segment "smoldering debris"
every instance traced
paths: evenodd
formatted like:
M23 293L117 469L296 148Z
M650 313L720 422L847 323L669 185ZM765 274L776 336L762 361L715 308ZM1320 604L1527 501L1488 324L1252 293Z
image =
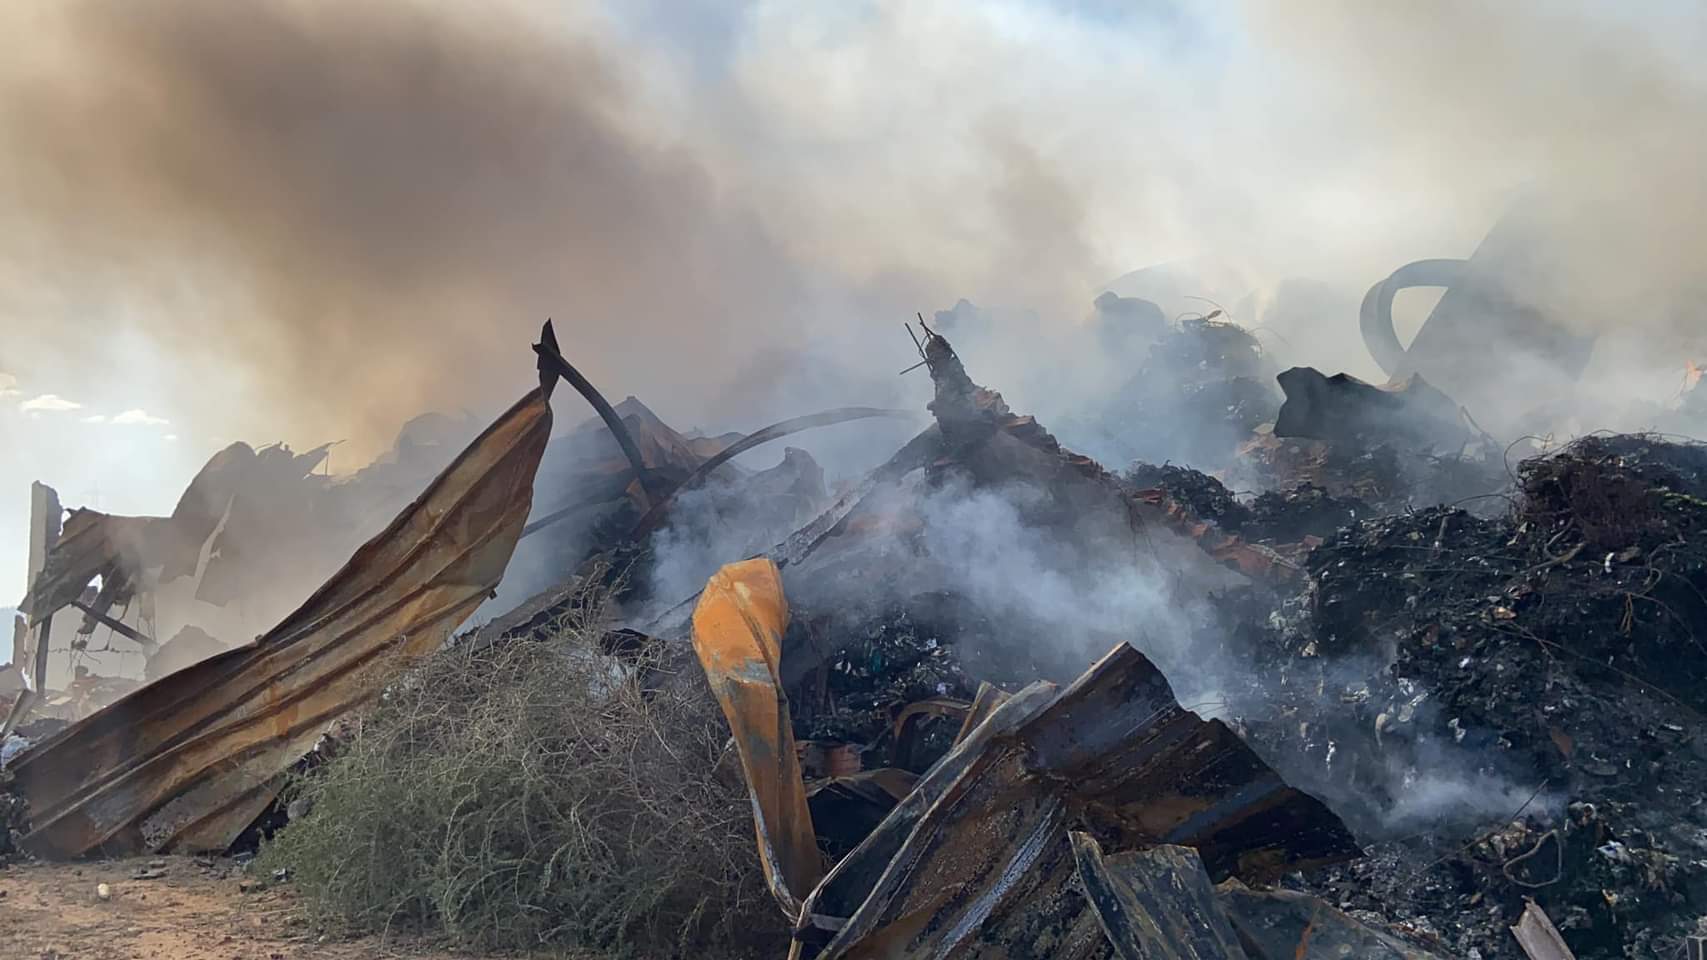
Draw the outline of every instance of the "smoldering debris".
M1210 942L1231 957L1521 957L1538 911L1577 958L1610 958L1671 950L1707 911L1707 731L1697 707L1706 693L1707 453L1695 444L1642 435L1595 435L1506 464L1507 448L1452 399L1416 376L1379 386L1299 368L1276 374L1249 334L1218 316L1167 324L1137 303L1098 302L1157 372L1184 363L1186 376L1149 382L1128 433L1182 413L1215 380L1259 385L1261 405L1218 404L1205 469L1160 457L1112 472L983 384L943 331L921 322L913 343L932 388L929 425L866 476L833 488L805 450L789 449L771 470L737 467L732 454L795 429L888 411L829 411L740 435L681 434L633 396L613 405L577 382L600 415L553 439L538 393L522 460L475 445L356 559L468 548L480 571L456 578L429 629L400 629L414 643L527 643L596 604L616 616L589 653L649 692L703 672L733 734L728 771L750 789L758 857L799 956L1186 955ZM369 625L336 632L335 597L366 583L371 607L419 579L410 567L378 584L354 561L290 621L247 646L202 660L212 636L184 629L160 646L145 686L56 735L7 741L8 806L25 849L44 855L229 845L290 824L288 810L267 809L282 774L397 674L373 665L360 692L321 665L279 670L311 647L363 662L393 631ZM23 609L41 624L65 606L128 623L127 604L224 564L233 604L258 587L250 544L284 506L338 489L292 453L233 447L208 466L171 518L73 514ZM239 689L320 706L282 742L251 750ZM425 530L449 484L474 484L497 510ZM546 383L567 364L547 328L540 350ZM453 638L457 624L479 605L501 615Z

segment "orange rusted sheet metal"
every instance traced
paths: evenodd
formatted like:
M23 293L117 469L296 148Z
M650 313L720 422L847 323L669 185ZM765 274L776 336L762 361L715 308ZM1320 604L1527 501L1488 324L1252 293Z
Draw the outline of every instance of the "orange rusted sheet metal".
M798 915L802 898L820 881L825 867L817 846L792 730L789 707L779 674L782 637L790 617L778 568L769 558L759 558L726 565L710 579L693 614L692 643L733 733L752 800L758 846L769 889L791 920Z
M357 550L345 566L282 623L254 641L152 683L24 753L10 768L33 816L24 847L37 855L61 857L106 853L219 851L227 847L276 795L282 773L307 752L327 725L369 698L411 658L433 651L497 587L530 509L532 482L551 429L546 390L532 391L488 428L388 528Z

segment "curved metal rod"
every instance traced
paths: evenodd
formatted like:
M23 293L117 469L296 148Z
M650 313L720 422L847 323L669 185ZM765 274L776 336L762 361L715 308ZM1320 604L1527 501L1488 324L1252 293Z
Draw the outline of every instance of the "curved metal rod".
M1460 281L1466 272L1467 261L1458 259L1431 259L1416 261L1401 267L1384 280L1378 282L1369 289L1360 307L1360 328L1365 345L1379 366L1392 378L1410 373L1406 347L1401 344L1394 328L1392 305L1395 294L1402 289L1427 286L1449 287Z
M541 358L542 366L548 365L571 384L595 409L617 441L640 482L642 502L649 507L655 502L655 483L645 465L638 447L625 425L614 409L591 383L561 355L550 319L542 327L540 343L533 345L533 350Z
M767 442L804 430L863 419L880 417L895 418L914 418L914 411L866 407L844 407L774 423L742 438L702 463L677 486L657 500L630 531L629 540L636 540L650 532L660 521L675 496L701 482L714 471L735 457Z

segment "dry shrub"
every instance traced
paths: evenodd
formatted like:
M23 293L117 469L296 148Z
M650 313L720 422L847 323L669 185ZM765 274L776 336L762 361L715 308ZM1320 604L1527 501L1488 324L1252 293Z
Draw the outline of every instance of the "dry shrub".
M563 625L550 641L509 642L479 651L464 643L433 655L388 689L333 760L292 787L309 809L264 847L260 867L288 869L315 920L354 931L440 931L464 948L532 951L546 946L620 952L719 954L786 949L786 928L763 886L755 849L750 804L738 776L718 775L728 731L692 657L644 653L638 666L599 654L596 614Z

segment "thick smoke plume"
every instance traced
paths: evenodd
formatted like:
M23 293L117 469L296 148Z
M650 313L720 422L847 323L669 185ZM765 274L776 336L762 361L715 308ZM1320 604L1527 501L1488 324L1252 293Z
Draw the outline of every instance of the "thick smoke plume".
M108 340L117 313L132 312L159 349L149 360L239 387L235 403L256 408L238 423L276 435L352 437L366 453L378 452L405 419L426 409L492 402L527 385L526 336L553 314L591 374L610 384L633 383L658 362L685 394L704 394L727 381L730 338L799 304L799 273L743 211L727 208L695 159L627 128L635 105L611 56L575 39L545 40L518 19L400 6L184 2L159 4L85 3L41 8L33 32L44 39L0 88L10 132L2 164L8 202L26 229L6 232L7 261L62 270L64 285L13 278L5 295L27 300L85 288L96 309L69 309L34 330L14 319L11 349L37 353ZM98 363L132 365L119 351L96 350Z
M1707 94L1698 63L1704 27L1684 3L1620 13L1585 4L1448 5L1410 13L1335 2L1065 12L1045 5L882 4L843 13L757 3L720 9L640 4L551 13L485 5L477 16L447 4L23 2L0 15L20 44L0 73L8 136L0 154L0 193L10 216L0 241L0 301L8 331L4 364L29 389L115 403L125 387L201 435L352 439L355 463L385 446L401 421L425 408L493 407L525 383L527 358L513 346L546 316L556 316L577 359L614 392L646 395L667 419L752 421L809 398L821 376L760 386L807 356L846 370L840 392L883 403L896 320L962 296L1037 310L1034 329L1014 331L989 379L1029 366L1069 367L1093 342L1071 336L1101 282L1126 269L1166 260L1213 259L1237 268L1197 292L1247 307L1253 323L1288 275L1329 283L1350 306L1366 285L1408 258L1467 254L1519 187L1576 201L1554 296L1599 330L1644 326L1669 335L1607 346L1657 360L1659 339L1695 345L1685 293L1707 235L1699 124ZM1279 311L1276 347L1290 360L1372 374L1346 315ZM1055 384L1052 397L1014 397L1041 414L1106 384Z

